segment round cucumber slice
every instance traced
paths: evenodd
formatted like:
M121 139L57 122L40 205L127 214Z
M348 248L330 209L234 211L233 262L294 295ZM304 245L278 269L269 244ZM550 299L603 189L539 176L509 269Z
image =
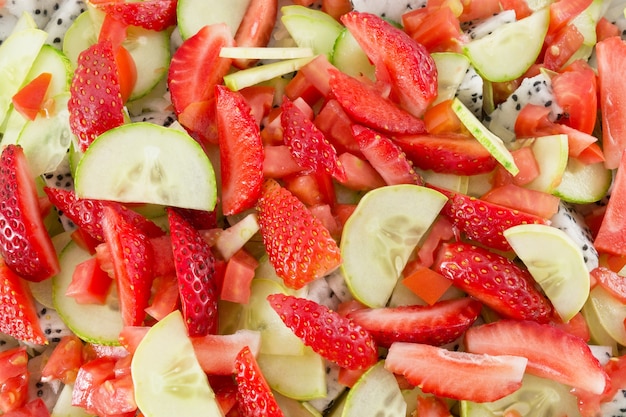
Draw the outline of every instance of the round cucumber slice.
M384 361L381 361L372 367L360 377L348 394L346 400L341 417L360 417L368 415L380 416L381 417L402 416L406 415L406 411L407 405L405 401L396 379L393 374L384 368Z
M193 346L188 336L182 314L176 310L151 327L137 347L131 363L131 371L137 405L140 411L147 417L170 417L175 415L190 416L213 416L218 417L223 415L221 411L206 377L196 358Z
M124 125L108 131L97 138L89 147L78 164L75 174L75 189L79 197L138 203L149 203L210 211L214 209L216 202L216 182L214 170L209 159L198 143L186 133L146 122L138 122Z
M510 81L519 77L533 64L541 51L548 28L549 18L549 8L544 8L533 13L529 16L515 22L500 26L488 35L468 43L464 47L464 51L479 74L488 80L496 82Z
M565 232L552 226L539 224L524 224L509 228L503 232L505 237L517 255L526 266L531 274L550 300L560 317L566 322L579 312L588 298L590 285L590 276L586 267L582 251Z
M250 3L250 0L229 0L228 7L224 7L223 1L219 0L179 0L177 4L177 17L178 29L183 40L192 36L200 30L203 26L218 23L226 23L234 36Z
M461 417L493 417L507 415L507 413L527 417L562 416L580 416L577 404L577 398L569 392L571 388L548 379L541 378L530 374L525 374L520 388L514 393L494 402L482 403L476 403L462 400L460 404Z
M128 101L132 101L147 95L164 78L167 73L171 56L170 49L170 40L167 31L153 31L134 26L130 26L127 30L127 37L122 45L128 50L134 61L138 75L136 83ZM75 67L79 54L95 42L104 18L103 13L92 6L75 20L66 33L63 43L63 51Z
M53 304L63 321L75 334L85 341L105 345L119 345L118 336L123 327L123 323L116 299L116 291L112 289L106 304L102 305L94 304L78 304L74 298L65 296L66 291L72 280L73 271L78 264L89 259L92 255L72 241L64 248L59 257L61 272L52 278L52 290Z
M606 169L603 162L588 164L583 164L575 158L568 158L568 162L560 183L553 192L553 194L568 202L579 204L590 203L597 201L604 197L608 191L612 181L612 174L611 170Z
M626 329L624 325L626 318L626 305L614 297L600 285L596 285L590 293L589 298L590 307L597 318L599 323L609 336L620 345L626 345Z
M371 307L381 307L386 304L411 254L433 222L447 199L443 194L428 188L414 185L395 185L378 188L367 193L360 201L344 227L340 245L343 260L342 269L347 284L354 297L362 303Z

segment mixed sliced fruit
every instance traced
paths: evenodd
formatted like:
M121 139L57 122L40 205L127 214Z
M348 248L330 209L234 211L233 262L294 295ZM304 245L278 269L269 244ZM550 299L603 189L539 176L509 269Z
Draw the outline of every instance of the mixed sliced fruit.
M216 416L361 417L365 415L491 417L567 416L572 417L622 416L626 406L626 92L621 74L626 59L626 1L622 0L232 0L227 4L210 0L0 0L0 416L168 417L174 414Z

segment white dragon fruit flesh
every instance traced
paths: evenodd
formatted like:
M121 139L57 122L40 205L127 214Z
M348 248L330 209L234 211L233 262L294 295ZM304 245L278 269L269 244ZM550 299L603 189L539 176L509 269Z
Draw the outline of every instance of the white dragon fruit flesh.
M590 271L598 266L598 253L593 244L593 238L590 229L586 224L582 215L577 210L575 206L561 200L557 213L550 219L551 225L565 232L577 245L582 251L584 260L588 270Z
M516 20L516 15L514 10L506 10L484 19L467 22L463 24L462 29L468 38L468 39L473 40L479 39L492 33L497 28L505 24L515 22Z
M483 92L484 82L481 76L477 72L474 67L470 65L467 70L461 83L457 89L455 95L477 118L482 119L483 113Z
M71 169L69 161L69 157L65 157L54 171L42 174L42 178L45 185L52 188L56 188L68 190L74 190L74 183ZM59 220L64 230L70 232L74 231L76 229L76 225L64 214L60 211L57 210Z
M339 382L339 366L329 361L326 361L326 377L327 393L325 397L321 398L317 398L309 401L310 405L321 413L325 413L327 410L331 409L337 399L348 388Z
M55 9L48 22L43 28L48 34L47 43L59 49L62 49L62 41L66 31L80 14L86 10L85 4L83 0L70 0L62 2L62 4Z
M517 117L522 108L527 104L542 105L551 109L551 116L555 121L563 111L556 101L552 89L550 77L543 73L539 73L538 75L524 79L512 94L503 102L499 104L486 120L488 128L495 134L501 138L505 143L512 142L515 138L514 128Z
M351 0L352 5L354 10L371 13L392 21L400 23L402 19L400 17L405 13L417 9L425 7L426 3L426 0L407 0L403 1L393 0Z
M4 40L10 35L17 22L18 18L9 12L5 7L0 10L0 46Z
M7 0L4 7L14 16L18 18L25 13L29 13L39 28L44 28L50 19L55 10L59 9L61 1L57 0Z

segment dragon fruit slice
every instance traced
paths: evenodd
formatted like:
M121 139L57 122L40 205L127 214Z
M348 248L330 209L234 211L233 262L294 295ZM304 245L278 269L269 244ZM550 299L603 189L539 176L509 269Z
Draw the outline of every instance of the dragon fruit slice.
M60 50L62 47L62 41L67 30L79 15L86 10L85 4L83 0L67 0L58 4L47 23L43 28L48 34L48 38L47 43L54 46ZM19 2L23 0L15 0Z
M33 18L38 27L41 28L45 27L56 9L60 7L61 2L58 0L7 0L4 7L14 16L19 17L24 13L29 13Z
M351 0L352 5L354 10L371 13L377 15L395 22L401 22L401 17L403 13L426 6L426 0L408 0L404 1L390 0Z
M485 19L482 19L465 23L462 28L469 39L474 40L479 39L493 32L497 28L504 24L511 23L516 20L516 15L514 10L505 10L495 15Z
M4 40L10 35L17 22L17 17L10 13L10 12L6 7L1 9L0 10L0 46Z
M460 85L459 86L455 95L467 108L471 110L474 115L481 120L483 115L483 92L484 82L481 76L477 72L474 67L470 65Z
M590 271L598 266L598 253L593 245L593 239L590 230L586 224L582 215L575 207L575 206L561 200L557 213L550 219L551 225L563 231L581 248L587 269Z

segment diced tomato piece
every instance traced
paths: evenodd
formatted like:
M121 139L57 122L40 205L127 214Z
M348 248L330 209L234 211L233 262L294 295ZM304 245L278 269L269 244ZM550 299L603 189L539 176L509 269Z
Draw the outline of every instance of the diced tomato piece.
M240 350L247 345L256 357L260 349L261 337L260 332L249 330L239 330L234 333L226 335L208 335L200 337L191 337L191 341L199 363L202 368L207 374L214 375L231 375L234 371L235 359Z
M447 133L460 133L466 130L460 120L452 109L452 100L445 100L426 110L423 118L427 132L432 134Z
M435 52L450 51L459 52L462 42L462 33L459 20L449 7L433 8L428 7L416 9L406 13L402 17L402 21L406 32L417 42L421 44L430 52Z
M162 319L177 308L179 304L180 297L177 278L175 272L165 275L160 275L155 278L153 282L153 290L154 294L150 303L145 312L157 321Z
M119 338L120 343L131 355L135 352L137 347L150 328L151 327L145 326L125 326L120 333Z
M105 381L100 385L96 386L91 397L92 402L92 406L95 410L99 410L100 415L123 415L131 412L130 416L134 416L137 408L134 397L134 386L129 370L128 372Z
M77 374L72 393L72 405L80 407L93 414L97 414L101 410L96 410L93 403L93 392L107 380L114 378L114 371L116 359L109 357L102 357L91 360L81 366Z
M50 417L50 413L45 403L42 398L35 398L25 404L21 407L3 414L2 413L3 417Z
M434 304L441 299L442 295L452 286L452 281L428 267L420 265L415 265L412 272L401 281L403 285L409 289L420 298L430 305Z
M301 172L302 168L293 157L289 148L285 145L266 145L264 148L263 173L265 177L272 178L281 178Z
M498 0L462 0L463 10L461 14L458 18L460 22L468 22L468 21L486 18L495 14L501 10L501 5L502 1Z
M353 370L344 368L340 368L338 376L338 382L343 385L347 387L352 388L359 379L367 370L365 369L361 369Z
M330 90L330 75L329 70L335 68L329 61L325 54L320 54L315 58L301 68L300 70L309 82L321 93L323 97L328 97Z
M550 20L548 32L549 34L553 34L561 30L561 28L571 21L591 4L593 0L559 0L550 4Z
M596 41L599 42L605 39L616 36L620 36L620 31L619 27L604 17L601 17L598 21L596 25Z
M311 206L324 203L324 197L321 192L315 175L311 174L299 174L285 178L285 187L301 201L307 206Z
M602 222L595 239L594 244L598 251L619 255L626 255L626 239L623 238L626 236L626 219L624 215L626 211L626 151L621 156L621 162L614 180L612 192Z
M548 219L552 217L558 210L559 198L550 194L518 186L514 184L508 184L494 188L481 197L482 200L515 209L523 212L533 214Z
M135 86L137 79L137 71L136 64L131 54L124 46L120 45L115 52L115 62L117 67L118 79L120 86L120 92L123 102L127 102L131 95Z
M584 61L578 59L568 66L560 73L552 77L552 86L557 102L563 109L565 117L559 119L559 123L565 124L584 133L591 134L595 128L597 116L598 97L597 81L596 72Z
M271 86L264 86L256 85L241 89L240 92L243 95L249 106L256 122L260 125L262 121L269 113L273 105L275 92L275 88Z
M189 134L205 148L209 144L217 145L218 141L215 98L213 97L206 100L192 102L183 109L178 116L179 123L187 130Z
M221 300L242 304L247 304L250 296L250 285L255 274L255 270L259 263L257 260L244 249L240 249L227 261L220 297Z
M455 236L455 230L451 222L445 217L439 216L432 225L425 239L421 243L417 254L417 258L421 266L430 267L433 265L436 252L441 242L447 241L451 239Z
M358 191L362 191L371 190L385 185L386 184L384 180L368 161L348 152L340 154L338 158L345 170L347 179L342 184L348 188Z
M322 11L323 11L338 20L341 16L351 11L352 7L350 0L322 0Z
M66 291L65 295L74 298L78 304L104 304L110 291L113 280L105 271L101 269L97 258L94 256L78 264L74 270L72 276L72 280Z
M584 40L583 36L575 25L566 25L554 34L547 46L543 58L544 66L548 69L555 71L559 71L583 44Z
M52 74L48 72L43 72L19 90L12 98L12 102L15 109L16 110L25 117L30 120L34 120L42 108L46 95L49 86L52 78Z
M529 6L527 0L500 0L500 5L501 3L502 10L514 10L516 15L516 19L522 19L531 15L532 11Z
M47 381L58 380L65 384L73 384L76 379L77 374L80 367L83 363L83 344L80 338L74 335L69 335L63 337L54 349L42 370L42 380Z
M294 100L298 98L301 98L311 105L317 102L322 98L322 94L309 78L305 74L303 71L298 71L294 77L289 81L285 87L284 93L289 99Z
M516 166L519 168L519 172L513 178L513 182L517 185L522 186L529 183L539 176L540 172L539 166L535 157L535 155L530 147L523 147L511 152L513 156Z
M559 320L555 318L555 321L550 323L552 325L568 333L579 337L587 343L590 339L590 331L584 316L580 312L575 315L566 323Z
M107 41L111 42L114 50L121 46L122 42L127 39L127 32L128 24L124 23L122 20L118 19L111 14L105 14L105 16L98 35L98 42Z
M360 155L360 149L353 136L351 128L352 122L337 100L331 99L326 101L324 105L314 119L314 124L324 133L326 137L334 146L338 152L342 152L346 151L356 155Z
M616 272L606 267L599 267L595 268L590 272L592 276L597 282L600 285L617 299L626 304L626 278L621 276Z
M441 398L434 396L425 396L419 395L417 398L417 415L424 417L449 417L451 414L449 409L445 402Z

